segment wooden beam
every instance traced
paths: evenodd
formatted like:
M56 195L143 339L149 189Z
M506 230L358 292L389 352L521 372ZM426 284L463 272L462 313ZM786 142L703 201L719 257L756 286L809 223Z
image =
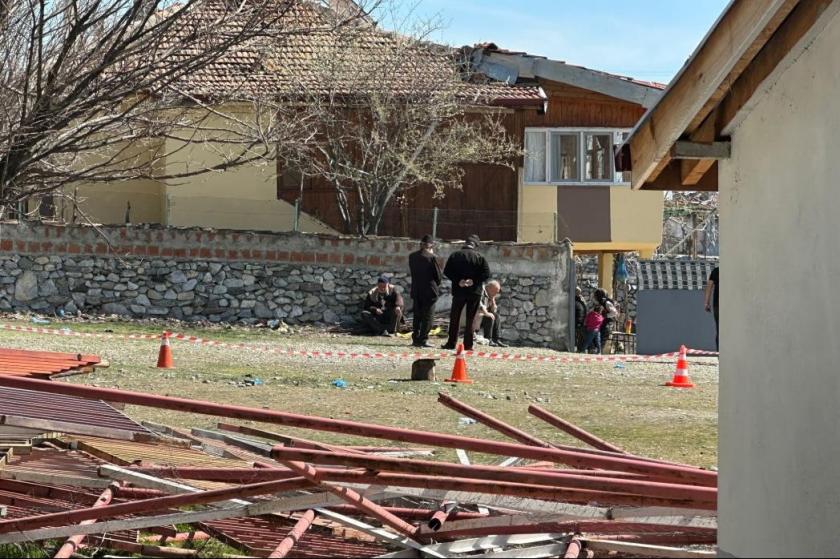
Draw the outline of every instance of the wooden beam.
M671 161L662 171L656 179L645 183L642 190L657 190L664 191L668 190L681 191L717 191L718 186L717 161L713 161L711 166L695 184L687 185L683 183L683 179L682 168L679 161Z
M728 94L719 105L718 131L729 134L739 112L756 102L754 94L767 83L773 83L777 74L787 68L792 60L795 60L831 18L840 8L837 2L830 0L806 0L798 5L757 55L750 65L733 84Z
M796 5L798 0L735 0L729 7L654 108L649 111L634 131L630 139L632 162L632 187L639 190L648 180L656 179L659 173L668 163L671 146L688 130L691 123L699 118L698 126L715 106L708 106L722 87L727 87L764 44L772 31Z
M717 141L708 143L704 143L691 141L678 141L672 146L670 156L673 159L704 160L715 160L728 159L731 155L731 141Z
M644 557L672 558L673 559L689 559L696 558L701 559L717 557L717 553L712 551L702 551L642 544L604 540L581 538L585 545L586 549L597 551L622 553Z

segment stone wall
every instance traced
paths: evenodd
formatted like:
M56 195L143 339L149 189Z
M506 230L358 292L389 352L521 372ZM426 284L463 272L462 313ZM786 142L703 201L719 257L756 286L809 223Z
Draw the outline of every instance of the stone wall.
M620 306L622 313L628 312L631 319L636 320L637 308L638 274L639 269L637 253L625 253L628 276L626 287L610 294ZM592 293L598 288L598 259L597 255L588 254L575 257L576 267L576 278L577 286L581 288L584 297L587 301L591 300Z
M407 272L407 255L418 247L416 241L389 238L365 239L319 235L279 234L135 226L98 228L8 223L0 225L0 310L28 310L49 314L62 310L66 313L113 314L129 316L253 323L278 318L290 323L347 323L357 320L363 294L373 286L381 273L389 274L406 295L411 287ZM502 337L514 343L566 348L569 318L568 275L571 260L569 245L522 245L495 243L482 246L494 276L504 284L500 301L505 319ZM443 243L437 249L442 259L460 245Z

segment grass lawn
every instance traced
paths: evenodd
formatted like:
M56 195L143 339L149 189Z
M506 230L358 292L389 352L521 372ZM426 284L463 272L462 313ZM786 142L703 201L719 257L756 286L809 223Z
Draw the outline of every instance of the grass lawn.
M436 402L437 392L444 391L499 418L551 442L575 444L569 437L526 413L529 404L535 403L634 453L709 467L716 466L718 369L714 358L695 359L690 374L697 387L691 391L661 387L675 369L672 360L654 363L625 363L618 369L613 363L581 364L518 362L473 358L468 361L469 373L476 383L468 385L408 381L411 363L407 360L315 359L172 342L176 370L155 369L158 347L155 341L69 337L0 330L0 345L7 347L98 354L111 365L92 374L72 377L68 381L125 389L404 427L505 440L503 436L480 425L459 425L459 415ZM308 330L283 335L266 329L222 328L186 329L182 332L210 339L247 342L262 346L315 350L396 351L408 350L406 339L356 337ZM128 406L126 411L132 418L177 426L213 427L214 418L170 411ZM127 322L80 323L54 321L48 328L68 328L75 332L158 333L163 329L158 325ZM274 426L269 429L321 441L354 444L390 444L382 441ZM451 360L438 364L437 378L448 378ZM516 348L516 352L556 356L551 350ZM260 386L241 386L247 374L264 381ZM331 381L341 378L348 383L347 389L333 388ZM454 451L439 454L446 459L454 459ZM476 462L490 459L471 455ZM23 326L32 323L5 321Z

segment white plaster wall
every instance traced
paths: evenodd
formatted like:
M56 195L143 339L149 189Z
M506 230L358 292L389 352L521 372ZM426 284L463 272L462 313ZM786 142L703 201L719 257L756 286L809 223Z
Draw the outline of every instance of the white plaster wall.
M823 31L762 97L733 133L732 158L720 165L722 247L720 404L720 522L719 547L724 556L835 556L840 554L840 286L840 246L836 224L840 218L840 16L834 16Z

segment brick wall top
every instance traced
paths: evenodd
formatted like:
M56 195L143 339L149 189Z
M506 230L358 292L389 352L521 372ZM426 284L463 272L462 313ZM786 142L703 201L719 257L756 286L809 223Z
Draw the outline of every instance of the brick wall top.
M344 267L361 267L386 270L407 266L408 253L417 250L418 241L404 238L362 238L295 233L268 233L196 228L180 228L145 226L68 226L23 222L0 223L0 253L35 254L78 256L113 256L197 260L269 262L329 265ZM553 275L560 260L567 256L569 244L539 244L485 243L480 250L494 265L494 272L521 273L524 266L533 275ZM437 253L445 257L462 243L439 243Z

